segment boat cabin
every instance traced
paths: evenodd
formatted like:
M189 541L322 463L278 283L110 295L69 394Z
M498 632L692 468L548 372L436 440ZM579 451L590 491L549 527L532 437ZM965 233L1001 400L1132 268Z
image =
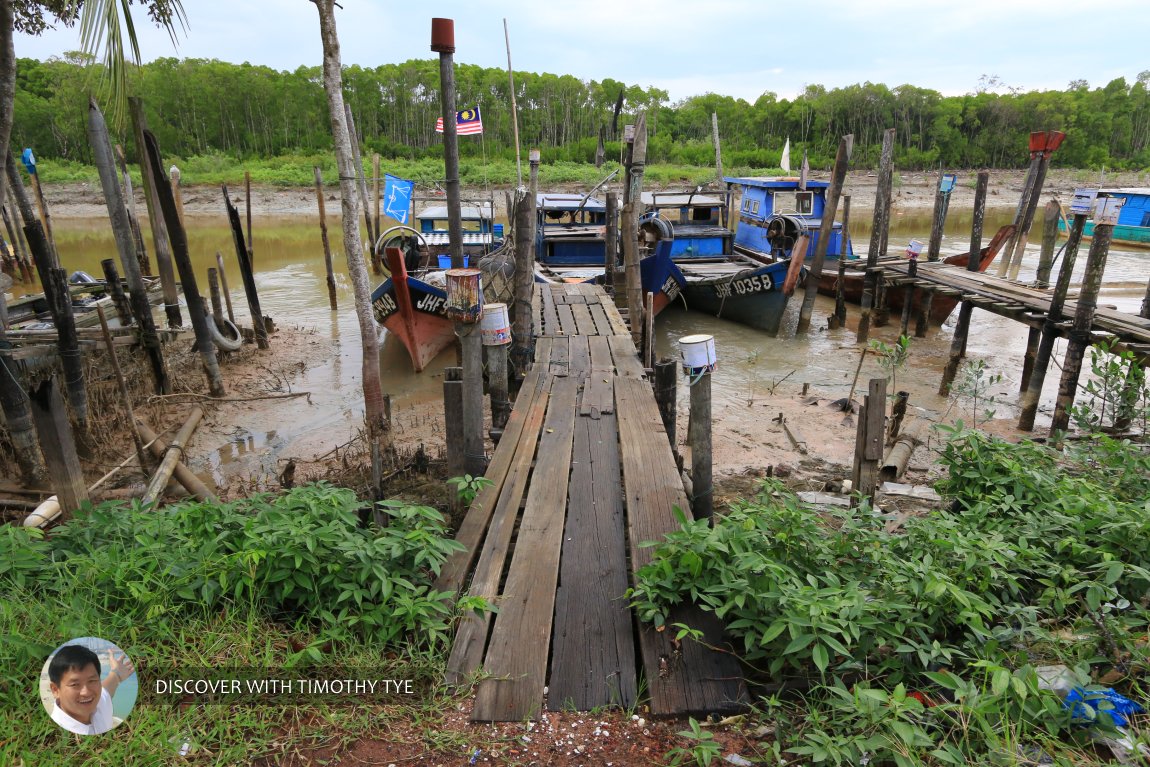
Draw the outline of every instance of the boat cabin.
M599 199L579 194L557 193L537 194L536 250L536 261L551 266L603 266L605 262L607 213L605 203Z
M829 182L808 180L805 189L801 189L799 177L725 177L728 188L739 187L740 197L735 242L736 246L764 255L776 258L787 258L800 233L805 230L810 238L806 258L813 257L825 208L825 197ZM827 249L827 259L834 259L844 254L849 258L855 257L848 237L844 244L840 223L835 222L833 226L830 242Z
M492 206L489 202L476 203L466 202L461 205L461 220L464 250L468 253L487 253L502 244L504 236L504 225L493 223ZM430 248L438 252L446 252L449 242L448 206L441 202L423 209L415 216L417 228Z
M731 253L732 233L728 227L731 193L719 194L705 194L694 192L645 192L640 196L644 211L640 223L655 227L663 237L671 236L672 242L670 255L674 259L704 259L723 258Z
M1099 190L1099 197L1113 197L1126 199L1119 212L1117 226L1150 227L1150 188L1115 188Z

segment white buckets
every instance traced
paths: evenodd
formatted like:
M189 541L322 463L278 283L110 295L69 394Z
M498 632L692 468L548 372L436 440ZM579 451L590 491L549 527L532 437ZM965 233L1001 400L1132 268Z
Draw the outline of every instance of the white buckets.
M504 303L492 303L484 306L481 321L482 342L484 346L500 346L508 344L512 341L509 323L508 306Z
M714 336L707 334L698 334L682 337L679 341L684 371L691 375L697 375L711 372L716 368L717 356Z
M908 245L906 251L907 258L912 259L917 259L922 252L924 247L924 243L916 239L912 239Z

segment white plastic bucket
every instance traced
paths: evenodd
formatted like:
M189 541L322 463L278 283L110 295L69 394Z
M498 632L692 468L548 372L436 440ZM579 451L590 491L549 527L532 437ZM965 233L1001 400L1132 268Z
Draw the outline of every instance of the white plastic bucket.
M492 303L484 306L481 322L482 343L486 346L498 346L505 345L511 342L511 334L509 324L508 306L504 303Z
M697 375L703 372L711 372L716 368L717 356L714 336L706 333L681 337L679 341L684 371L692 375Z
M922 252L924 247L924 243L913 238L908 245L906 251L906 256L911 259L917 259Z

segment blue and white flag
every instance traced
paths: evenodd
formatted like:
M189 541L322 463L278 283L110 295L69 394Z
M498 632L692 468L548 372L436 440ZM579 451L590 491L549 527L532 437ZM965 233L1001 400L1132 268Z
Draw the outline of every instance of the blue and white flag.
M411 199L414 187L414 182L386 174L384 195L385 203L384 214L406 225L410 216Z
M29 175L36 175L36 159L31 148L24 148L21 159Z

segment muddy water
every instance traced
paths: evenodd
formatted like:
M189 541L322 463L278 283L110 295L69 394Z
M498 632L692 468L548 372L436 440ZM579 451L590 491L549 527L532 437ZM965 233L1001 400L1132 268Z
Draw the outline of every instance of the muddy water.
M251 407L197 436L197 447L211 456L199 465L219 482L238 475L275 474L279 458L319 456L351 437L362 418L361 365L359 334L336 221L328 227L334 245L340 310L334 314L328 307L322 251L315 217L256 219L254 237L256 280L264 313L273 317L283 334L298 334L315 347L311 366L290 381L291 390L311 392L310 398ZM671 307L656 320L658 354L678 357L676 338L693 333L714 333L721 363L713 378L717 428L753 433L763 415L746 406L772 389L787 390L810 384L813 392L830 399L846 396L860 355L853 339L858 307L848 306L848 328L832 331L824 329L833 302L819 296L811 333L797 338L786 328L777 340L737 324ZM983 312L974 312L967 355L987 360L987 369L1004 377L991 391L1005 402L997 407L1000 418L1013 414L1027 333L1026 327ZM898 374L897 387L911 391L912 403L935 415L964 413L962 404L955 405L935 395L950 346L953 317L943 328L913 342L910 366ZM451 350L444 353L422 374L414 374L399 343L385 340L379 356L385 391L391 394L395 413L429 407L441 397L442 368L454 362ZM116 256L106 219L55 221L57 243L65 269L100 274L100 259ZM230 232L216 220L190 220L189 240L202 294L207 292L206 270L215 264L215 252L222 252L237 315L248 316ZM1115 249L1110 253L1101 303L1137 312L1149 274L1150 253ZM928 240L931 215L926 212L895 214L889 239L891 253L900 252L911 238ZM968 250L970 212L953 212L943 244L943 256ZM858 210L851 232L859 252L867 248L870 213ZM1057 385L1058 369L1051 369L1038 421L1049 415ZM986 237L1013 217L1013 208L990 211L984 229ZM892 324L872 331L872 337L892 342L898 334L898 317L892 317ZM1037 261L1037 245L1029 247L1020 278L1032 278ZM865 362L860 381L881 373L870 358ZM1076 285L1086 257L1086 242L1079 254ZM792 300L789 310L792 329L800 301ZM684 383L679 402L688 401Z

